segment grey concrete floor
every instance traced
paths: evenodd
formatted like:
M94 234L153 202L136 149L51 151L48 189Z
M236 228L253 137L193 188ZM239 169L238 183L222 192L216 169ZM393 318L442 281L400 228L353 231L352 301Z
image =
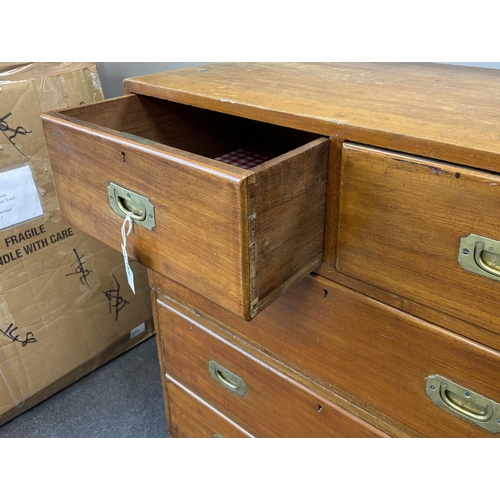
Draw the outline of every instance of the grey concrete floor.
M168 437L155 337L152 337L48 399L0 427L0 438L164 438Z

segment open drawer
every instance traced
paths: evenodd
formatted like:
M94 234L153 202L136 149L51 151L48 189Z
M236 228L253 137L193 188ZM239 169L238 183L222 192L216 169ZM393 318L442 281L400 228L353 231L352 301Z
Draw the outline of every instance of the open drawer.
M128 255L153 270L174 280L248 320L322 262L328 147L328 140L311 134L146 96L132 94L122 97L80 107L42 114L42 119L62 215L66 222L113 248L120 251L125 213L130 210L135 221L127 242Z

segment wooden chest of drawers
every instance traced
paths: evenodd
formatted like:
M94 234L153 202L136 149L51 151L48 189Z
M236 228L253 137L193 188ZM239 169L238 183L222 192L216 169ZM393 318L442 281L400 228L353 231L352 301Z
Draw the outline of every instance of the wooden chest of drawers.
M42 117L65 220L119 250L124 213L131 212L137 221L127 242L127 253L149 267L169 431L174 437L500 437L500 324L496 306L500 298L500 225L496 217L500 203L500 77L498 71L431 64L233 64L210 65L125 80L126 96L96 107L86 106ZM223 163L227 153L255 144L274 153L250 169ZM153 227L140 226L151 215ZM119 198L118 210L108 198Z

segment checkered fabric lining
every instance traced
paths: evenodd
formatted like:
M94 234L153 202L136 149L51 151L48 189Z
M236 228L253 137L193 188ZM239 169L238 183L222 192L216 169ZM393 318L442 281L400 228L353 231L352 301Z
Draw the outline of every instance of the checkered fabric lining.
M225 154L215 158L216 160L246 169L249 169L256 166L277 156L281 153L274 149L270 148L262 148L251 146L247 146Z

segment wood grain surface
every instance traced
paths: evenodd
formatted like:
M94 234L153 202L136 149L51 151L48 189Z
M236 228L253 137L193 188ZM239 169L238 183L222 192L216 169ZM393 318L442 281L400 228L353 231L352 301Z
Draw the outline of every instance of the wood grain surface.
M230 342L224 332L215 325L210 330L161 300L160 296L157 308L159 313L158 320L163 350L163 363L170 377L177 378L206 401L224 409L225 414L247 424L263 437L387 437L385 434L321 396L267 365L249 350L243 351ZM244 397L236 394L213 379L208 371L208 363L211 359L242 378L246 385L246 393Z
M248 438L255 437L246 430L232 421L222 413L208 404L198 396L184 387L174 379L167 376L167 391L169 398L170 413L169 424L169 437L190 438Z
M65 221L116 250L121 250L123 219L110 208L107 189L110 182L146 197L154 206L157 226L149 231L136 223L126 242L129 257L201 293L246 319L250 319L293 284L305 276L321 263L323 251L324 217L329 140L306 133L254 122L147 97L131 95L93 105L45 114L43 120L62 215ZM278 152L275 157L250 170L217 161L216 156L247 144L255 144L262 147L274 146Z
M354 400L372 414L397 426L398 421L403 432L426 437L498 437L500 434L493 434L446 411L432 403L425 392L426 380L430 375L438 374L495 401L500 401L500 354L494 350L404 313L321 277L307 277L250 322L245 322L185 288L158 275L151 280L154 286L188 307L194 308L199 317L221 325L238 337L251 340L259 350L279 360L285 365L336 392Z
M335 266L339 271L399 296L416 302L496 333L500 332L500 320L497 313L500 282L468 272L458 262L460 241L472 233L500 241L500 226L497 215L500 204L500 176L472 169L345 143L342 155L339 220Z
M291 63L218 63L127 79L125 83L126 91L160 97L222 112L305 130L327 136L429 157L500 172L500 76L498 70L429 63Z
M499 403L500 399L500 321L497 314L498 282L465 271L457 261L460 239L472 233L500 241L497 209L500 204L500 72L494 70L425 63L218 63L126 79L124 97L42 116L63 217L71 224L119 250L122 219L110 211L105 189L110 180L150 197L158 212L154 234L136 226L128 241L129 255L149 267L161 364L166 375L164 385L167 413L174 435L211 435L218 421L232 436L243 430L255 436L336 436L499 437L433 404L425 392L427 377L438 374ZM281 147L281 155L249 171L213 159L249 140ZM213 358L248 381L248 397L240 398L211 379L206 363Z

